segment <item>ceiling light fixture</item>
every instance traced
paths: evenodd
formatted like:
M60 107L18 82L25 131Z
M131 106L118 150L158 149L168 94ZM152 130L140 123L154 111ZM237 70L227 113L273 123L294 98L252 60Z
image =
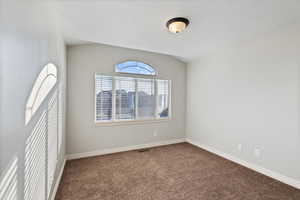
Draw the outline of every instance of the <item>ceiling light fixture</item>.
M174 33L178 33L184 30L189 24L189 20L187 18L179 17L175 17L177 18L173 18L168 21L166 25L170 32Z

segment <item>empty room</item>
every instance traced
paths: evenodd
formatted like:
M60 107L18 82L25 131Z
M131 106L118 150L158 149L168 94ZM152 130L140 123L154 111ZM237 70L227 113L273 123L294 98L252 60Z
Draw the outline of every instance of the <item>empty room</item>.
M0 200L300 200L300 0L92 0L0 0Z

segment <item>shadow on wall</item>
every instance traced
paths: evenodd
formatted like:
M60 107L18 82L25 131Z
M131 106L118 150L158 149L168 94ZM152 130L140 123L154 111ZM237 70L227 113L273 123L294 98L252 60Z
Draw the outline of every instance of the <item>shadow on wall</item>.
M18 182L18 175L17 177L18 171L18 157L16 156L14 156L12 160L8 163L7 167L0 178L0 199L3 200L17 200L18 198L18 186L17 188Z

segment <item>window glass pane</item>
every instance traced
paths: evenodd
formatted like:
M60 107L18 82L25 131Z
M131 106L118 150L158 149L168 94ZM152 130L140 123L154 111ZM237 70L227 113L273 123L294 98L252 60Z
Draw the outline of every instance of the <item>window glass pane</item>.
M155 101L154 80L150 79L139 79L137 80L138 84L138 118L154 118L155 116Z
M167 80L157 80L157 102L158 100L157 105L158 117L162 118L170 116L169 115L169 81Z
M133 61L128 61L121 63L117 64L115 70L116 72L129 73L133 74L150 75L155 75L156 73L154 69L149 65L141 62Z
M112 84L113 78L110 76L96 75L95 79L96 83L95 82L96 88L96 120L111 120L112 118Z
M135 98L136 94L135 89L135 80L132 78L120 77L116 77L115 80L116 103L116 107L115 111L116 115L115 114L116 119L134 119L135 117Z

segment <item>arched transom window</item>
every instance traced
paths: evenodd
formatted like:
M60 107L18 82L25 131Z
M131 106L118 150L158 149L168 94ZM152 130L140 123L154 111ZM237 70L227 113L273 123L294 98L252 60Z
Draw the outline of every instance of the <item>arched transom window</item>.
M156 72L154 68L149 65L142 62L136 61L126 61L121 63L120 63L115 66L115 72L127 73L131 74L146 75L156 75Z
M28 123L40 106L51 90L55 85L57 81L57 69L55 65L51 63L48 63L42 70L36 80L32 89L29 97L27 101L25 113L25 124L29 124Z

